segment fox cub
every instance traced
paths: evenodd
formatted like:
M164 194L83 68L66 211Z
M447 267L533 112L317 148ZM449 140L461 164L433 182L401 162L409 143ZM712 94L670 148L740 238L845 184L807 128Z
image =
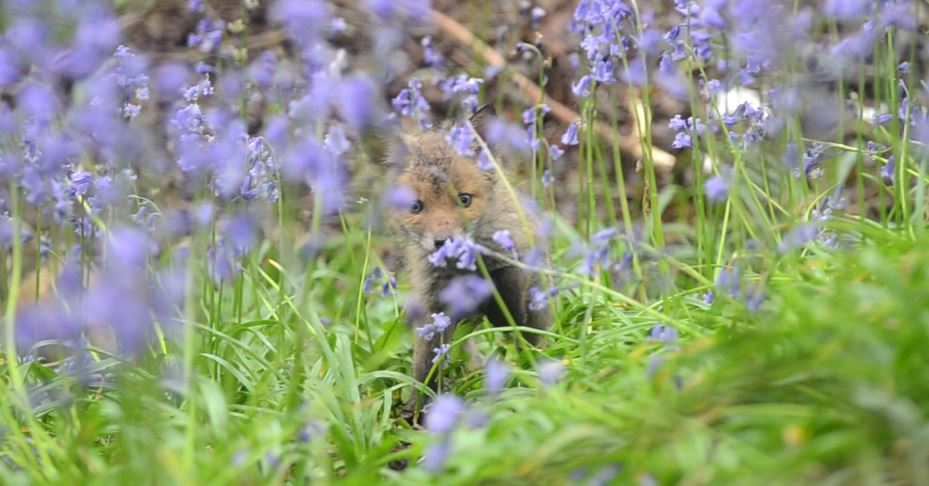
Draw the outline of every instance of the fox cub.
M440 300L440 294L454 277L472 274L481 275L480 270L459 269L457 265L435 266L429 260L430 256L453 239L470 238L475 243L499 253L507 253L492 237L497 231L508 230L516 253L523 256L529 248L527 229L518 214L516 204L495 171L480 170L475 161L455 152L441 131L429 131L403 137L407 148L405 167L397 182L411 192L415 200L408 208L395 213L395 225L405 249L405 264L410 273L414 297L429 314L448 311ZM484 254L482 258L493 284L516 325L540 329L547 329L551 319L547 306L530 306L530 288L541 286L538 273L524 270L498 258ZM442 333L436 332L428 339L415 333L412 369L413 377L422 383L433 365L434 351L442 343L449 343L458 323L454 321ZM486 316L494 326L509 326L504 313L492 296L485 300L471 317ZM538 334L525 333L524 338L533 345L538 341ZM435 390L436 382L434 377L426 384ZM411 402L416 403L415 392ZM452 315L453 319L463 317Z

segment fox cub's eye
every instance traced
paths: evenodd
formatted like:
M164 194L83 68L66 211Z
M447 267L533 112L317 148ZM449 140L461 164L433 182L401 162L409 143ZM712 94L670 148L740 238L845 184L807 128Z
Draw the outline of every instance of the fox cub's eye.
M461 204L465 207L469 207L472 201L472 195L467 193L463 193L458 195L458 197Z
M422 201L417 199L412 205L410 208L410 212L414 214L418 214L419 213L423 210L424 206Z

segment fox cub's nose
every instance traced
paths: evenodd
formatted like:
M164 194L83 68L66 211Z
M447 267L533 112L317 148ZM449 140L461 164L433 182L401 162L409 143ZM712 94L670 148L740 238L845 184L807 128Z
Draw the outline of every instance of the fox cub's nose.
M434 245L436 249L440 248L444 245L447 240L447 238L436 238L434 241Z

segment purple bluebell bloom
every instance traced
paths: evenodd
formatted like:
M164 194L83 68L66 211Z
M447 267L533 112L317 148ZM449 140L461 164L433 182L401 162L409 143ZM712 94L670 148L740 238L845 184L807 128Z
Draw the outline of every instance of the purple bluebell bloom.
M340 93L340 111L347 124L356 132L362 132L379 121L378 104L379 95L373 82L369 78L360 76L353 76L342 81Z
M547 169L543 172L541 180L544 187L549 187L553 184L555 180L554 176L550 170Z
M790 251L804 246L808 243L816 239L820 232L820 228L816 224L805 223L796 226L783 236L782 240L777 249L782 253L786 253Z
M515 252L515 244L509 231L510 230L499 230L494 233L492 237L493 241L497 243L504 251L509 252Z
M593 80L593 76L588 74L581 77L576 83L572 84L572 92L576 98L581 98L586 97L590 94L590 90Z
M319 0L277 0L270 9L270 19L284 25L287 35L298 44L306 48L315 43L324 32L329 23L329 9L326 3Z
M895 156L892 155L888 157L886 164L882 167L881 172L881 177L883 182L887 185L893 185L895 177Z
M548 298L557 295L557 288L553 287L546 291L543 290L538 287L534 286L529 289L530 302L528 306L529 309L535 311L541 310L548 306Z
M708 200L717 203L725 201L729 195L729 190L730 186L728 181L722 175L715 175L704 182L704 192Z
M452 450L451 442L449 436L444 436L437 442L429 446L424 455L422 463L424 470L431 473L436 473L442 470Z
M456 320L473 312L493 294L492 284L476 275L464 275L453 278L439 294L439 299L446 307L451 317Z
M569 125L567 130L562 137L561 142L563 145L570 146L578 145L579 141L578 140L579 129L580 127L579 122L574 122Z
M434 356L432 360L432 364L436 364L442 361L447 363L449 359L449 354L451 347L451 343L441 343L438 347L433 349Z
M430 314L433 320L433 323L437 331L443 332L451 326L451 319L442 312Z
M446 139L450 146L460 155L469 157L474 155L475 136L472 128L470 122L466 121L461 124L456 125L452 127Z
M686 132L680 132L676 134L674 139L672 143L672 147L676 149L687 149L692 148L693 144L692 138L690 134Z
M548 387L552 386L561 380L566 370L566 365L560 360L547 359L549 360L540 361L537 367L537 374L539 379L543 386Z
M485 386L489 394L494 395L498 395L503 389L509 379L510 371L509 367L492 356L487 362L485 374Z
M678 341L678 332L675 327L659 324L652 328L647 339L650 341L665 343L673 343Z
M476 262L477 255L483 251L483 247L475 242L469 237L462 238L453 238L446 241L444 245L437 250L428 257L429 262L438 267L445 267L449 260L457 260L456 268L474 271L477 269Z
M494 169L494 165L492 160L490 156L486 150L482 149L480 153L478 158L477 165L481 170L489 171Z
M408 211L417 199L416 194L413 190L405 186L395 186L388 191L386 198L387 204L393 211Z
M454 395L448 394L442 394L425 410L425 425L428 432L434 435L446 434L451 432L459 423L460 419L465 411L465 404L461 399Z

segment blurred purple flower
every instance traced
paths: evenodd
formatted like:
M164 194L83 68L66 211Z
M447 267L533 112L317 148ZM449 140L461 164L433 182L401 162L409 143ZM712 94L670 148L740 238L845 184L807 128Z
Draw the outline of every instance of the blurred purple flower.
M481 170L489 171L494 169L494 165L487 151L482 149L478 158L477 165Z
M593 81L593 77L589 74L581 77L576 83L572 84L572 92L576 98L580 98L587 97L590 93L590 88Z
M892 155L888 157L887 161L881 170L881 177L884 184L889 185L893 185L895 177L895 156Z
M510 370L508 366L492 356L487 362L485 374L485 386L489 394L493 396L497 395L502 391L508 380L510 375Z
M453 126L445 139L457 154L464 156L469 157L474 155L474 150L475 138L473 128L468 120L463 123Z
M9 87L18 82L24 73L24 68L16 53L10 49L0 45L0 88L4 88Z
M874 2L870 0L826 0L823 5L823 13L828 16L841 20L858 20L863 18L868 15Z
M109 259L108 263L113 264L139 268L144 267L154 247L154 242L149 239L148 235L138 229L127 227L122 227L111 231L108 241L108 255Z
M728 198L729 194L730 185L726 178L720 175L715 175L704 182L704 191L708 200L718 203L724 201Z
M660 324L655 326L650 330L648 338L649 341L664 343L673 343L678 341L678 332L675 327Z
M509 230L499 230L494 233L492 237L493 241L497 243L504 251L509 252L515 252L515 244L512 238L511 234Z
M433 349L434 356L432 360L432 364L436 364L441 361L448 362L449 356L449 352L451 348L451 343L441 343L438 347Z
M595 81L602 84L615 84L616 80L614 76L614 65L612 61L608 59L597 61L594 66L593 76Z
M380 96L374 83L371 79L361 76L353 76L342 81L340 93L340 111L346 122L356 133L360 133L379 122L378 100Z
M35 345L41 341L56 340L66 342L75 342L79 339L84 328L81 321L61 305L33 305L18 311L14 320L16 329L16 346L18 351L24 355L32 350Z
M553 386L560 381L565 373L566 367L562 360L547 359L538 363L537 368L537 374L539 379L543 386L548 387Z
M534 286L529 289L530 301L528 305L528 309L535 311L541 310L547 307L549 297L557 295L557 288L553 287L546 291L543 290L538 287Z
M531 148L527 134L522 127L508 122L498 117L493 117L487 123L486 137L488 142L496 148L510 151L522 155L530 154Z
M312 440L325 434L327 427L325 423L318 420L308 420L303 424L298 433L298 440L303 443L310 443Z
M430 0L366 0L365 2L368 9L377 16L380 20L385 21L399 20L402 21L407 20L419 22L427 18L431 2Z
M398 94L391 102L396 112L403 116L414 116L417 120L421 129L426 129L431 128L432 124L429 118L430 108L428 101L423 96L421 91L422 87L422 83L418 80L414 78L409 80L407 87L401 90Z
M483 247L475 242L469 237L462 238L453 238L446 241L444 245L431 254L428 259L431 264L437 267L446 267L449 260L457 260L457 269L476 270L476 261L477 255L483 251Z
M692 138L690 134L686 132L678 132L675 137L672 143L672 147L676 149L687 149L692 148L693 144Z
M326 3L318 0L277 0L270 9L270 19L283 25L289 37L304 48L310 47L324 32L329 22L329 9Z
M187 43L188 47L195 47L204 53L215 53L220 46L225 28L225 24L222 20L207 17L199 20L196 26L196 30L188 35Z
M425 409L425 425L428 432L434 435L447 434L454 430L463 414L465 410L465 404L461 399L454 395L448 394L443 394L436 398L434 402Z
M451 319L442 312L430 314L433 320L432 322L438 332L443 332L451 326Z
M259 236L256 222L252 216L245 213L241 213L230 217L226 220L223 229L223 235L225 239L234 251L236 255L243 255L253 250L258 242Z
M795 249L799 248L816 239L820 232L820 228L816 224L805 223L796 226L783 236L778 248L781 253L786 253Z
M561 138L561 143L566 146L571 146L578 145L578 136L580 127L579 122L572 122L568 127L568 128Z
M646 67L643 61L640 57L630 60L626 68L623 72L623 81L628 84L635 86L643 86L647 84L648 78Z
M441 53L436 50L431 36L425 36L421 41L421 45L423 49L423 59L428 66L441 70L445 68L445 60Z
M425 453L422 461L423 467L427 472L434 473L440 472L451 453L451 442L449 437L445 436L435 443L429 446Z
M216 247L212 247L208 250L209 270L210 277L216 285L223 283L231 283L242 270L241 266L236 259L232 250L224 245Z
M492 284L476 275L463 275L451 279L444 289L440 291L439 299L446 307L452 319L459 319L473 312L493 294Z

